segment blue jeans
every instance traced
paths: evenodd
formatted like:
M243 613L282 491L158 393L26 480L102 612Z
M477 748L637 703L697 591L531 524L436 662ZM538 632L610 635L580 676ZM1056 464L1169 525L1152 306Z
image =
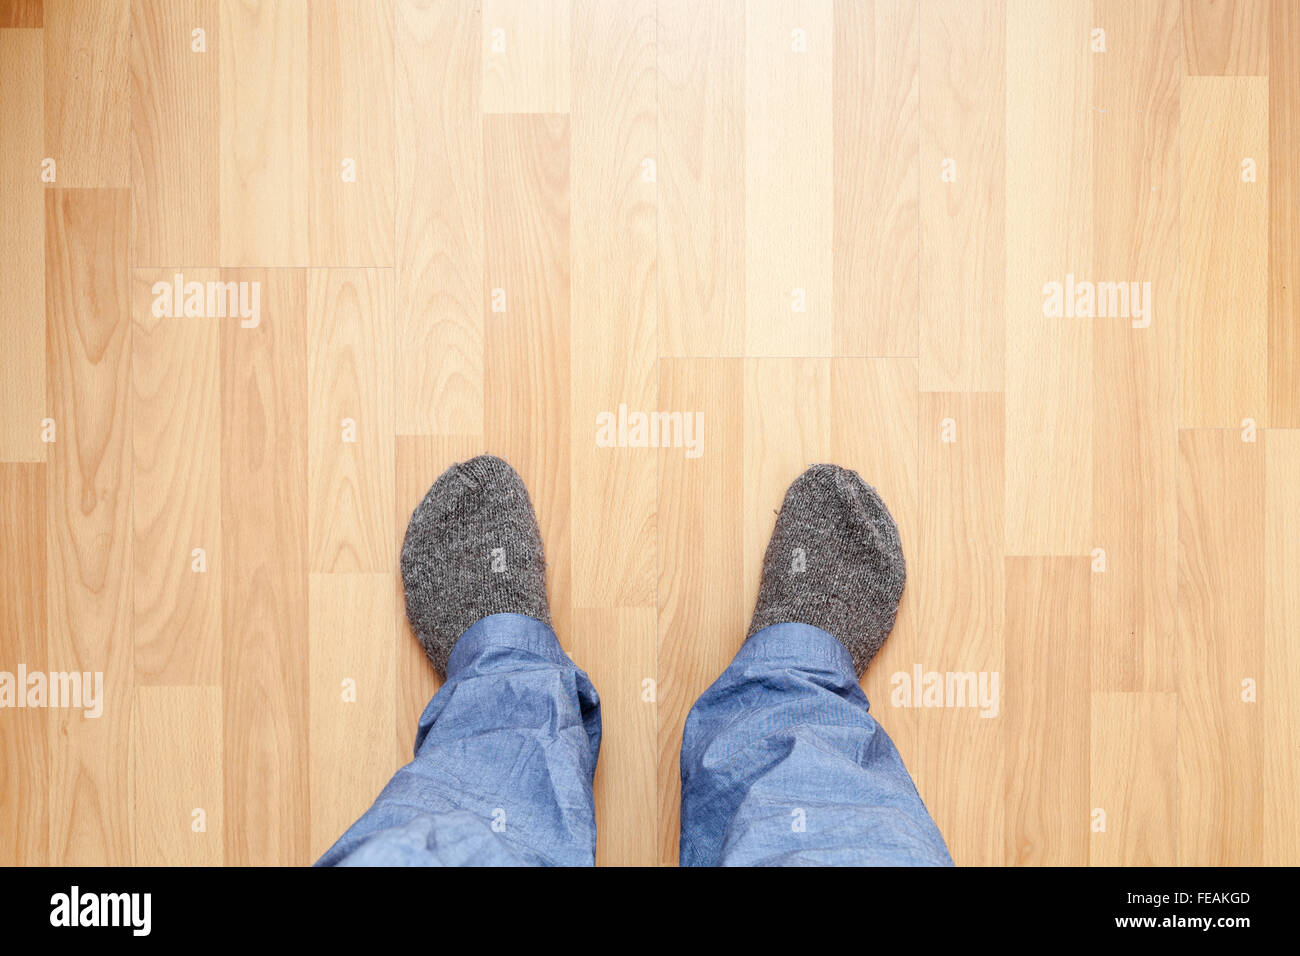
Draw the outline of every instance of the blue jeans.
M681 865L951 865L951 858L891 740L870 715L847 652L832 635L806 624L776 624L747 640L725 672L697 701L687 719L682 746ZM481 619L462 635L450 656L446 682L429 703L419 722L414 760L396 773L370 809L323 855L316 865L592 865L596 833L592 784L600 742L599 699L588 677L564 653L550 627L522 614L500 614Z

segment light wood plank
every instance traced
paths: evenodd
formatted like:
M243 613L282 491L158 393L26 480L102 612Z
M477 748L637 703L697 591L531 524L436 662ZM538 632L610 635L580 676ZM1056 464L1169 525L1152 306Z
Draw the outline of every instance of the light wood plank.
M134 266L214 266L219 262L220 230L220 20L218 0L132 0L130 65L131 167Z
M45 85L45 155L55 159L60 187L126 187L130 185L130 0L109 0L89 5L72 0L46 0L43 6Z
M745 518L743 594L747 608L755 607L765 552L788 486L811 464L829 461L831 412L830 365L826 359L752 359L745 362L744 408L743 425L745 470L743 492Z
M831 423L829 460L857 472L867 483L875 487L896 521L909 573L893 630L865 676L863 686L875 713L910 768L917 761L916 716L913 712L889 708L890 677L899 670L909 670L919 651L914 598L917 591L916 560L920 532L918 506L918 439L919 405L917 361L913 358L836 358L830 362ZM869 423L864 427L864 411Z
M396 769L391 751L375 744L387 738L395 720L395 646L393 638L394 594L390 574L312 574L310 581L310 737L311 832L310 857L316 860L373 802Z
M45 197L41 178L44 86L42 33L32 30L5 30L0 33L0 111L5 119L0 125L0 208L5 209L5 226L0 231L0 342L0 454L0 461L45 461L47 451L41 439L42 419L46 416L44 247Z
M218 685L222 674L221 420L219 324L239 320L189 316L161 317L154 314L155 302L173 295L175 274L135 271L132 286L132 345L131 368L133 413L134 552L134 669L137 682L148 684ZM219 282L217 269L182 273L185 283Z
M1090 117L1090 8L1084 4L1043 4L1026 0L1009 0L1007 5L1006 210L1006 550L1012 554L1083 554L1092 548L1092 318L1048 315L1046 283L1091 280L1092 139Z
M1269 87L1269 169L1268 352L1269 422L1273 427L1300 428L1300 294L1296 293L1300 285L1300 172L1294 158L1300 154L1300 6L1280 0L1271 3Z
M1144 317L1112 313L1092 319L1093 395L1092 549L1105 551L1092 576L1092 690L1174 690L1177 504L1174 494L1177 462L1177 381L1179 257L1178 220L1179 171L1178 150L1179 47L1177 3L1137 4L1106 0L1095 9L1107 30L1108 52L1095 57L1093 128L1093 275L1097 281L1124 283L1142 294ZM1135 450L1141 450L1142 468L1134 468Z
M48 446L47 511L48 667L53 671L89 674L102 693L92 708L51 709L48 722L51 764L49 783L50 863L57 865L106 865L132 862L130 732L132 688L132 532L130 353L129 195L125 189L56 189L46 193L47 408L57 427L57 440Z
M1088 814L1090 753L1089 650L1087 639L1089 612L1089 561L1083 557L1010 557L1006 559L1004 738L1007 742L1005 790L1006 863L1013 865L1084 865L1089 858Z
M835 355L916 355L918 351L919 281L919 191L917 158L919 149L919 74L918 3L914 0L837 0L834 4L833 61L834 212L833 221L833 343Z
M311 861L308 756L308 593L307 440L308 430L306 270L223 270L223 280L260 282L261 322L253 329L228 321L221 326L222 530L223 688L225 856L228 865L300 865Z
M1004 382L1006 177L1006 6L1004 0L974 4L959 0L928 0L920 4L919 116L919 206L920 228L919 325L920 386L926 391L1001 390Z
M1111 866L1173 866L1176 860L1177 818L1177 694L1161 692L1124 693L1103 691L1091 693L1090 759L1089 864Z
M396 367L397 427L399 434L480 434L483 430L483 156L481 22L478 6L465 0L450 3L398 0L395 25L397 222L396 227L397 340Z
M1269 0L1182 0L1182 31L1184 72L1188 75L1265 75L1269 73Z
M573 501L603 504L576 508L572 512L573 602L582 607L653 607L655 582L654 533L656 458L653 447L604 447L597 444L597 420L604 413L617 417L622 406L632 414L663 410L656 403L656 185L644 179L642 160L655 151L654 4L648 0L612 5L591 0L576 0L572 11L574 39L571 167L571 317L569 406L573 427L571 453Z
M656 528L658 571L658 683L657 687L658 751L658 860L661 865L677 865L680 827L680 754L685 717L698 697L723 671L742 642L754 605L740 588L745 566L745 506L736 489L744 487L745 452L739 424L744 420L744 361L719 359L674 359L661 361L659 394L665 406L701 412L709 442L700 458L688 459L673 449L659 451L659 512ZM711 427L718 425L715 441Z
M221 687L148 686L136 688L134 707L134 749L137 774L134 797L136 865L144 866L222 866L224 858L223 834L222 695Z
M46 585L47 577L46 518L46 463L0 463L0 633L5 634L3 669L14 683L15 700L6 702L6 710L0 717L0 863L16 866L46 866L49 852L50 758L50 711L26 708L29 687L18 682L18 667L25 667L28 674L48 672ZM7 709L22 703L22 709Z
M980 717L981 708L919 708L916 713L916 759L908 764L957 865L1001 865L1005 860L1007 733L1005 696L1009 685L1004 647L1004 427L1003 396L997 393L922 393L919 400L917 534L911 551L903 539L910 572L903 607L914 609L916 639L909 655L891 658L891 673L939 672L984 674L987 691L997 674L998 708ZM890 707L887 714L905 713Z
M30 708L0 714L0 863L307 863L367 806L394 768L410 761L417 719L440 684L406 621L398 556L411 511L446 466L487 451L508 457L524 477L544 528L556 629L605 697L605 744L596 782L600 864L677 862L680 738L687 711L742 643L774 514L789 482L812 461L837 461L876 485L898 520L910 573L896 627L863 684L959 864L1287 864L1300 855L1296 621L1300 559L1300 323L1295 305L1296 4L1287 0L987 0L628 0L392 0L0 1L0 627L4 670L104 671L104 716ZM153 282L260 281L261 320L152 314ZM703 415L702 451L597 445L595 416L619 410ZM969 707L903 707L893 692L914 669L999 677L996 718ZM1045 315L1045 284L1150 282L1142 314ZM343 675L361 679L358 704L341 702ZM206 834L187 829L197 806L208 811Z
M745 61L746 74L744 175L746 278L745 354L749 356L830 356L833 327L833 217L834 195L832 77L833 17L831 0L754 0L747 5Z
M483 107L485 113L568 113L570 100L570 0L534 0L528 3L516 3L509 0L484 0L482 5Z
M394 498L394 330L392 272L375 269L311 270L308 282L308 385L310 437L308 441L309 537L310 567L315 572L393 571L397 559L391 548Z
M1270 430L1264 434L1264 534L1264 643L1263 700L1265 739L1271 745L1265 763L1264 819L1269 827L1263 857L1269 865L1286 865L1300 857L1300 812L1291 796L1300 790L1300 748L1293 731L1300 721L1300 650L1295 639L1295 627L1300 618L1300 488L1295 479L1300 473L1300 430Z
M657 803L656 756L657 711L656 660L656 618L654 608L575 608L572 637L567 641L571 658L588 673L600 696L602 727L600 756L595 777L595 797L598 834L596 862L598 866L648 866L656 864Z
M1265 817L1264 782L1273 756L1263 704L1242 699L1249 680L1263 693L1269 682L1264 653L1264 458L1260 442L1245 442L1232 430L1186 430L1180 434L1178 642L1178 864L1245 865L1267 862L1265 837L1271 824Z
M221 0L220 43L220 144L220 264L224 266L291 266L308 264L311 166L308 114L309 84L308 5L300 0L275 0L252 7L237 0Z
M1182 427L1240 427L1246 417L1262 425L1267 423L1268 257L1268 81L1262 78L1188 77L1182 82L1181 115L1182 197L1180 223L1182 319L1180 341ZM1244 181L1247 160L1253 161L1255 182Z
M362 0L315 0L308 9L308 120L310 144L309 261L319 266L392 266L394 262L394 52L392 4Z
M662 0L657 5L656 41L658 150L656 155L658 260L658 348L663 356L740 356L744 351L745 275L744 137L745 95L745 8L743 0L724 0L703 4L690 0Z
M516 114L484 119L485 183L486 301L491 302L491 289L502 289L507 307L503 313L485 312L485 381L488 385L485 412L485 443L488 450L509 460L527 485L538 519L548 558L547 579L553 621L561 638L569 631L571 599L570 520L571 448L569 392L570 368L570 138L568 117Z

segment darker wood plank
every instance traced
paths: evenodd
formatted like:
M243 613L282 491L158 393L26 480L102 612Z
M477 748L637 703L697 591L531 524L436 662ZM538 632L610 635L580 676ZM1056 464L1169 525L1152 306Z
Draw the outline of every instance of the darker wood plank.
M0 28L41 28L43 24L43 0L0 0Z

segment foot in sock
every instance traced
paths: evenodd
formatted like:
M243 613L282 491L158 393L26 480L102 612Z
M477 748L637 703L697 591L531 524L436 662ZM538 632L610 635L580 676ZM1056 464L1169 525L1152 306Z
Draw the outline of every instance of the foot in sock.
M438 673L445 674L448 658L457 640L475 621L493 614L510 612L531 616L551 625L546 593L544 552L536 519L524 483L507 462L486 454L451 467L439 477L412 515L402 547L401 562L407 613L417 636Z
M809 467L788 489L765 556L758 599L749 635L775 623L798 622L816 626L836 637L850 653L859 679L892 629L905 581L906 569L897 528L881 497L854 472L828 463Z

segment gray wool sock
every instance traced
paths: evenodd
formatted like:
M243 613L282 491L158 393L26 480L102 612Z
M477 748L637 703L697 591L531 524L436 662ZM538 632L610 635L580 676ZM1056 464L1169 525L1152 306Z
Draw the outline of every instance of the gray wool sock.
M412 514L400 555L408 618L438 674L445 674L448 658L458 638L476 621L491 614L513 612L537 618L550 626L551 620L546 592L544 551L536 518L526 489L518 474L501 458L485 455L451 466L437 480Z
M835 636L849 651L859 679L893 627L907 572L897 528L881 497L857 473L834 465L817 463L806 470L789 486L766 552L756 609L749 630L749 636L774 623L799 622L816 626Z

